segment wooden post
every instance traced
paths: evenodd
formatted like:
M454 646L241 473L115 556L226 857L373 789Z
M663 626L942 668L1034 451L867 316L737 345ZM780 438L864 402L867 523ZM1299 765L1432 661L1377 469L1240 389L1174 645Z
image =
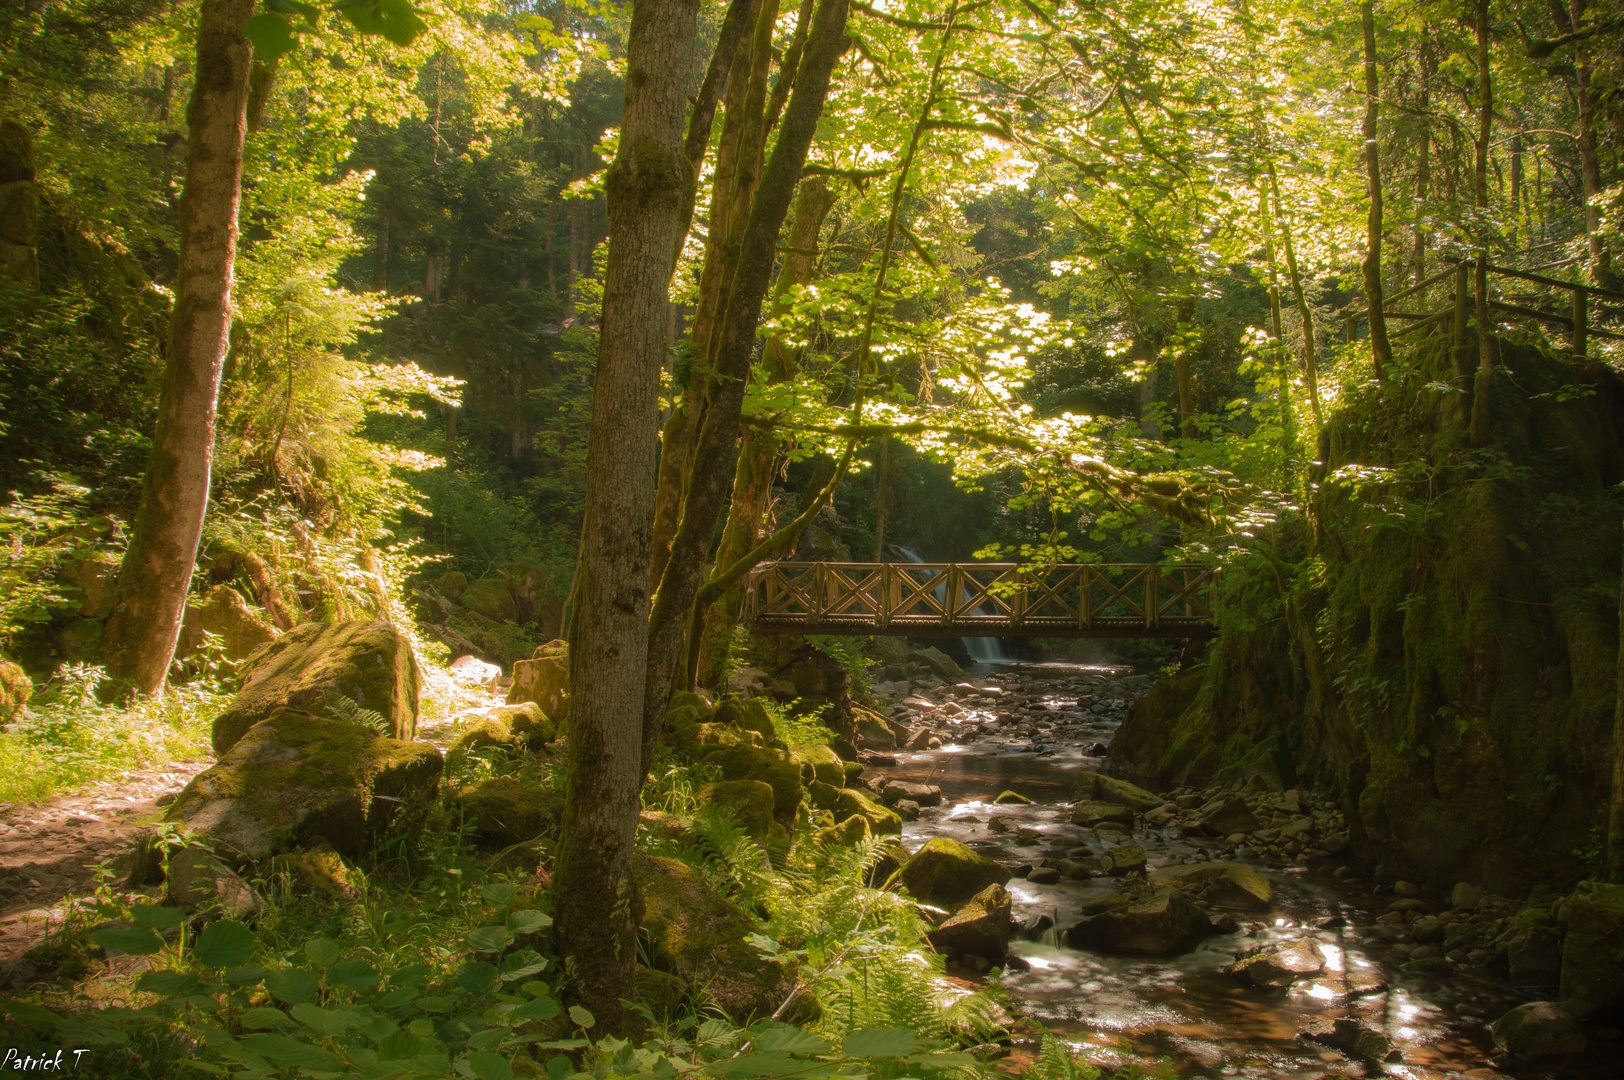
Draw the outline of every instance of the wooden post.
M1587 356L1588 336L1588 295L1582 290L1574 289L1569 291L1571 296L1573 352L1578 360L1585 360Z
M1090 566L1079 567L1078 578L1079 587L1078 610L1078 623L1079 629L1088 629L1092 627L1092 576L1094 572Z
M1018 587L1012 599L1011 608L1012 625L1018 628L1023 625L1027 602L1026 589L1026 574L1018 567L1014 570L1016 583Z
M1159 596L1158 592L1159 568L1153 565L1146 568L1145 573L1145 612L1147 629L1155 629L1158 621Z
M946 586L944 590L943 619L944 626L952 623L955 611L960 601L961 584L958 564L950 564L945 575L946 581Z
M813 570L813 580L811 592L813 599L813 609L809 614L815 618L821 618L826 607L826 592L827 584L824 563L818 563Z
M1344 318L1345 334L1345 343L1350 344L1354 341L1356 317L1351 315Z

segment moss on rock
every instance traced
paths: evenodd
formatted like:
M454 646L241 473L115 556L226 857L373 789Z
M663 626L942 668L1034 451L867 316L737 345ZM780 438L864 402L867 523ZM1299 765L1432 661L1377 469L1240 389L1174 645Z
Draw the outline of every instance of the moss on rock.
M1075 800L1119 804L1139 813L1158 807L1165 801L1162 797L1124 780L1091 771L1085 771L1079 775L1074 785L1073 796Z
M552 831L556 827L562 808L562 800L552 791L533 782L511 777L493 777L471 785L459 792L458 801L481 842L489 846L504 847L534 839Z
M971 850L959 842L946 838L936 838L929 841L909 858L887 881L886 888L904 887L912 897L924 903L946 908L951 908L971 898L989 885L1004 885L1012 876L1007 868Z
M770 785L758 780L745 779L705 784L695 795L701 805L716 806L729 812L749 835L761 842L765 842L774 820L774 792Z
M746 699L733 698L723 702L717 709L715 716L716 722L728 724L740 729L757 733L765 744L774 742L777 738L776 726L760 700L754 698Z
M555 640L538 647L531 659L515 662L512 672L513 684L506 699L508 704L535 702L555 724L563 728L567 723L570 699L568 644L561 640Z
M809 783L815 780L837 787L846 786L846 765L832 749L823 745L813 745L798 748L793 751L793 757L800 766L803 782ZM862 771L859 764L858 772Z
M1152 873L1152 880L1199 894L1203 900L1215 907L1246 911L1267 911L1271 909L1272 889L1267 877L1255 868L1245 864L1225 861L1213 861L1160 868Z
M772 787L774 795L774 814L780 821L791 820L802 799L799 767L781 751L762 748L734 747L714 751L703 757L703 763L719 767L724 780L759 780Z

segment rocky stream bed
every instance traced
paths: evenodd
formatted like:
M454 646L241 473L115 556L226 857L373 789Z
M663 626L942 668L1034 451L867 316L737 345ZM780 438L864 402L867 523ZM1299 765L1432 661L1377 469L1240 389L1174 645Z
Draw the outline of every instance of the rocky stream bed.
M864 782L905 817L903 844L914 852L934 838L949 838L1017 871L1008 885L1018 930L1000 979L1014 1006L1104 1066L1136 1066L1192 1077L1468 1076L1611 1078L1624 1077L1624 1042L1615 1028L1577 1025L1555 1008L1529 1007L1494 1028L1519 1006L1555 999L1561 958L1546 896L1517 900L1485 894L1466 882L1435 896L1408 882L1375 883L1368 865L1349 854L1343 814L1312 791L1271 791L1258 780L1224 789L1172 791L1121 813L1131 794L1099 771L1113 732L1151 679L1124 666L1044 664L980 669L957 686L933 679L881 688L896 700L890 719L901 748L868 755ZM973 955L957 961L953 973L974 978L993 965ZM1125 896L1143 900L1134 918L1101 915L1121 908ZM1171 884L1180 895L1174 904L1149 902Z

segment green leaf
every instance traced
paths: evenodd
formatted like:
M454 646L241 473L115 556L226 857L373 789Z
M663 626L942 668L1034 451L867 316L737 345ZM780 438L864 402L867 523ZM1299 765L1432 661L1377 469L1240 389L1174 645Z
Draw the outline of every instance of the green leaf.
M485 885L481 890L482 899L487 903L498 909L504 909L511 906L516 901L518 894L518 888L511 883L499 882Z
M209 967L228 968L244 964L253 954L255 943L252 931L241 922L227 920L214 923L206 927L198 938L192 950L193 959Z
M132 955L150 955L162 948L163 942L160 936L152 930L144 927L112 925L101 928L90 935L90 942L105 949Z
M0 998L0 1011L3 1011L15 1021L41 1034L50 1034L61 1022L62 1018L53 1012L41 1007L19 1001L7 1001Z
M816 1036L790 1025L774 1023L752 1037L752 1043L756 1051L763 1053L776 1052L805 1055L821 1054L829 1050L829 1044Z
M546 967L547 959L533 950L521 950L504 958L499 967L502 981L509 982L518 980L540 972Z
M513 912L508 916L507 927L514 935L534 934L553 925L551 917L542 912L530 909L526 909Z
M131 919L139 925L154 930L163 930L178 926L185 920L185 912L179 908L147 905L132 908L130 913Z
M251 1051L261 1055L280 1069L295 1069L336 1071L340 1065L335 1056L325 1050L287 1035L261 1033L245 1036L238 1042Z
M427 27L408 0L342 0L334 6L360 33L381 35L395 45L403 47L410 45Z
M491 925L478 928L468 935L467 942L470 949L477 952L500 952L513 942L514 936L505 926Z
M319 13L317 8L311 4L299 2L299 0L262 0L263 6L268 10L288 15L298 15L310 22L314 22Z
M469 1054L466 1060L474 1076L481 1080L513 1080L515 1074L509 1061L494 1053L483 1050L477 1050Z
M319 983L315 973L302 969L282 969L268 973L265 979L265 987L275 998L289 1005L315 1001L319 991Z
M477 997L488 997L496 990L499 981L497 968L488 962L476 961L465 963L460 966L456 974L458 983L466 990Z
M241 1022L244 1027L255 1030L262 1030L278 1027L288 1022L288 1017L280 1010L269 1007L256 1007L244 1011L241 1017Z
M285 16L271 12L262 12L248 19L243 26L243 32L252 45L255 57L267 62L274 61L292 50L298 44L294 29Z
M848 1034L843 1043L842 1050L846 1056L858 1058L881 1057L904 1057L934 1045L911 1029L886 1027L864 1029Z
M239 988L250 986L259 983L266 973L260 967L249 965L230 967L222 973L222 978L230 987Z
M574 1025L580 1028L589 1029L595 1025L595 1018L591 1012L582 1006L571 1006L568 1011L569 1018Z
M369 964L361 960L353 959L340 962L332 966L327 973L327 981L329 985L361 992L369 991L380 984L381 978Z
M338 960L341 954L341 948L338 943L326 938L317 938L306 943L305 948L306 955L317 967L325 969L334 965Z
M389 977L390 985L394 987L420 987L434 970L428 965L417 963L400 968Z
M137 981L136 989L154 992L166 997L177 997L190 993L201 981L193 974L170 970L145 972Z
M509 1014L510 1018L523 1021L547 1021L558 1015L561 1008L558 1002L550 997L539 997L518 1007Z
M336 1036L361 1025L367 1018L362 1010L330 1007L325 1008L309 1003L299 1003L289 1010L291 1017L323 1036Z
M747 1080L796 1074L806 1074L809 1069L817 1070L818 1064L783 1053L761 1053L746 1055L714 1063L705 1070L713 1076L729 1078L733 1080Z

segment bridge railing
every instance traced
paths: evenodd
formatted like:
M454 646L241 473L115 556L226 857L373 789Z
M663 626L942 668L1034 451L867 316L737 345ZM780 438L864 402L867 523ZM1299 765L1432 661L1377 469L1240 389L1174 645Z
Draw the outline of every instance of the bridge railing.
M1035 570L1012 563L893 563L775 562L760 565L748 579L744 616L746 625L762 631L939 634L958 636L1067 636L1110 633L1183 635L1210 630L1213 618L1211 588L1216 577L1212 568L1196 565L1123 564L1062 564Z

